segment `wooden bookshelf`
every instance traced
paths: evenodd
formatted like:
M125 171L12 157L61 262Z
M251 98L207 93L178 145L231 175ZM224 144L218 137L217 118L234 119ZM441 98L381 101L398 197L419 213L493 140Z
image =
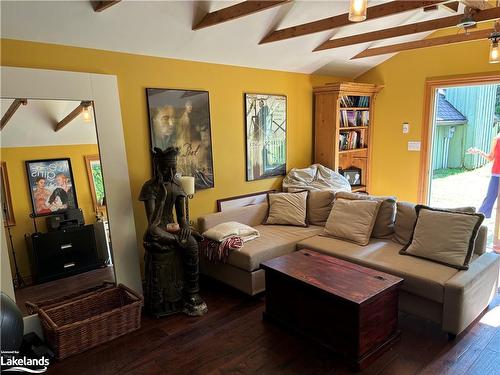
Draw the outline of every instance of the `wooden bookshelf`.
M368 192L370 188L370 162L372 150L373 114L373 108L375 96L383 87L378 85L348 82L340 82L319 87L315 87L313 91L314 99L314 122L315 126L314 141L314 155L315 163L320 163L334 170L347 169L352 167L361 169L361 185L352 186L352 191Z

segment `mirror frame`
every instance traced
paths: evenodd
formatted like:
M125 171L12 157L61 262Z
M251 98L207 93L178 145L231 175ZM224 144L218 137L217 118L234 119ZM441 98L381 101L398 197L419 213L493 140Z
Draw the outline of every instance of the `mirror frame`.
M132 201L119 98L116 76L110 75L10 67L0 66L1 87L0 96L10 98L92 101L94 105L94 112L102 170L105 177L104 181L111 239L112 241L116 284L121 283L142 294L142 284ZM2 238L0 244L2 248L1 256L5 261L1 261L1 290L15 300L11 271L8 258L4 258L9 252L5 238L3 224L0 229ZM34 331L40 335L41 329L37 315L24 317L25 333Z

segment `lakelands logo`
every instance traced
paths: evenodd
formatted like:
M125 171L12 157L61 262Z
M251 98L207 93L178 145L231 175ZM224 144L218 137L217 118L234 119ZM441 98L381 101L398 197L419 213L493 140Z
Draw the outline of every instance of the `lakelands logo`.
M49 359L43 356L40 358L29 358L25 356L21 357L17 357L18 352L2 352L2 355L0 357L2 372L25 372L29 373L38 374L46 372L49 364Z

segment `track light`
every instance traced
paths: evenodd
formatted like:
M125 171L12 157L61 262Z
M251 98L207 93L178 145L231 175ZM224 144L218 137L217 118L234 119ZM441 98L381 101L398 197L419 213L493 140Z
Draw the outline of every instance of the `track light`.
M494 33L490 34L489 38L491 42L489 53L489 62L492 63L499 63L500 61L500 51L498 43L500 40L500 21L496 20L494 27Z

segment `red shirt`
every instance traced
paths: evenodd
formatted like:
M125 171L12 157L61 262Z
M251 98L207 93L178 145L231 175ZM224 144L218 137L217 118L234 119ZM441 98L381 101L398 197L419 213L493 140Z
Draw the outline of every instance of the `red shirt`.
M500 176L500 139L497 138L497 140L495 144L494 155L494 159L492 169L492 175Z

